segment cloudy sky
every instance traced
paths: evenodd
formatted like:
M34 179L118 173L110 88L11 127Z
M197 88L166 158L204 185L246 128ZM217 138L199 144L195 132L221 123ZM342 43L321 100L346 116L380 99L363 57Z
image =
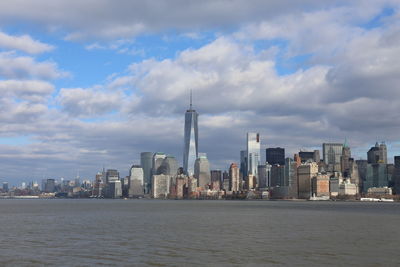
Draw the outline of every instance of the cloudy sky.
M245 134L249 131L260 131L263 147L285 146L288 157L301 149L321 149L322 142L343 142L346 136L355 158L365 158L368 148L377 141L387 141L390 157L400 153L400 1L318 1L211 0L199 1L175 0L145 1L79 0L2 0L0 6L0 180L12 183L50 178L74 178L79 170L80 177L91 178L103 167L116 168L125 176L131 164L138 163L141 151L162 151L176 156L182 162L184 112L188 107L189 89L193 89L194 107L199 113L199 151L207 153L213 168L225 169L230 163L239 161L239 151L245 148Z

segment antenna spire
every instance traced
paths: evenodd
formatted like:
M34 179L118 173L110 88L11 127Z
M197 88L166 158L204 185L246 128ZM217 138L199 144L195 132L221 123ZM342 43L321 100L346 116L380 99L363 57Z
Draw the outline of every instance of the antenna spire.
M190 89L190 110L192 110L192 89Z

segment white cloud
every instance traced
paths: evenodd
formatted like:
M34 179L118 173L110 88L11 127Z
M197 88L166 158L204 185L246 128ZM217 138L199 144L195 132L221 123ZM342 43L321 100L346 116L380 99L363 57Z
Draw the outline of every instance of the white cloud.
M74 116L87 117L103 115L112 111L116 111L120 110L123 102L123 98L120 92L107 92L94 89L90 89L76 88L68 89L64 88L60 90L58 97L58 101L63 109L70 114Z
M37 41L32 39L29 35L13 36L0 31L0 47L2 47L8 49L14 49L22 51L31 54L38 54L51 51L54 49L54 46Z
M2 97L8 96L30 101L33 102L40 102L45 100L45 98L49 96L54 90L54 86L48 82L35 80L27 80L23 81L17 80L0 80L0 90L2 93Z
M66 39L71 40L89 39L94 37L100 39L110 39L132 37L140 34L157 33L172 29L185 33L192 33L199 30L218 29L231 29L245 23L270 19L288 13L292 13L296 15L303 10L312 10L334 6L349 5L348 1L340 0L325 2L313 0L292 1L288 0L274 1L254 0L250 1L218 1L212 0L183 2L178 0L144 1L119 1L117 6L112 0L92 1L56 1L49 0L27 1L21 0L7 1L0 1L0 14L3 24L12 21L25 21L43 25L51 31L58 30L62 32L68 31ZM359 5L365 1L355 1L354 6Z
M0 76L4 77L8 79L30 79L34 78L43 79L53 79L67 77L71 74L67 72L59 70L57 64L51 61L37 62L34 58L27 56L18 56L12 52L4 52L0 54Z

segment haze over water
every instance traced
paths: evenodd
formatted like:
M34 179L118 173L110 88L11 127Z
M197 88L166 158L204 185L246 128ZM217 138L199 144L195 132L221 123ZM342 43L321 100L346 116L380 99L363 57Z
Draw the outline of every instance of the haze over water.
M169 201L147 200L0 200L1 243L0 248L1 265L10 266L39 266L46 265L69 266L113 265L124 266L186 266L190 265L203 266L219 266L312 265L395 266L400 264L398 242L400 235L399 221L400 217L400 203L322 202L254 201Z

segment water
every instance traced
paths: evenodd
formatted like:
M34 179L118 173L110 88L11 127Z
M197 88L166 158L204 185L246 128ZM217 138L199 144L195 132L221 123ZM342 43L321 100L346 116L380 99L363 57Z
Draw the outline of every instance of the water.
M168 201L146 200L0 200L0 266L90 266L94 265L115 266L250 266L280 265L317 266L325 265L338 266L400 266L400 203L321 202L259 201Z

